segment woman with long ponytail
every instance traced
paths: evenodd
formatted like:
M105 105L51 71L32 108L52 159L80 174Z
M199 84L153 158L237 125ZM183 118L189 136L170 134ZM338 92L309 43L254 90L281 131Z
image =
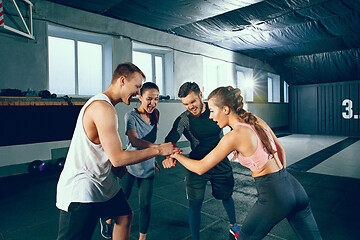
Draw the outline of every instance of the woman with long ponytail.
M208 97L208 101L210 112L210 118L218 124L221 129L229 125L232 130L225 135L214 149L201 160L193 160L177 153L170 156L176 159L189 170L198 174L202 174L210 169L232 152L236 152L238 162L252 171L252 176L255 180L255 185L258 192L258 199L248 214L241 228L240 235L236 237L241 240L248 239L254 240L264 238L277 223L286 218L300 239L307 240L318 240L322 239L318 228L310 207L309 199L304 189L301 185L291 174L286 171L286 158L285 151L281 144L269 126L261 119L257 117L243 108L244 104L240 89L229 86L227 87L220 87L212 91Z

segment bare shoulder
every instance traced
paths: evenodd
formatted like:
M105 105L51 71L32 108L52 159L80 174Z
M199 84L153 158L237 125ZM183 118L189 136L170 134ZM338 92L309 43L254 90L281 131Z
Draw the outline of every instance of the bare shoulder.
M252 134L253 134L253 132L249 127L238 125L232 131L228 132L225 136L228 142L237 143L242 141L242 139L247 137Z
M106 122L115 120L117 115L115 110L113 106L109 103L105 101L99 100L92 102L87 108L85 112L84 119L88 118L89 121L91 121L99 123L104 123Z
M100 114L104 114L109 113L107 114L112 114L115 112L116 112L113 106L109 103L103 100L98 100L93 102L87 107L87 111L89 112L93 112L100 115Z

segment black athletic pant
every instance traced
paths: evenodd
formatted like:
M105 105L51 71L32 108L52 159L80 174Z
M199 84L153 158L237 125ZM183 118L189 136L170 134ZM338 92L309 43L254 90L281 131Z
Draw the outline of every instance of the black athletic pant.
M140 210L140 214L139 219L140 219L139 228L139 232L145 234L147 233L150 222L151 214L151 202L153 191L153 187L154 175L150 177L146 178L138 178L134 176L127 172L123 178L122 178L121 182L124 193L127 199L130 197L134 183L137 181L138 193Z
M243 224L239 238L239 240L252 240L264 238L277 223L286 218L300 239L307 240L318 240L322 239L318 228L311 210L308 197L305 191L299 182L289 173L284 169L278 172L255 178L255 183L258 194L258 199L248 214Z
M95 228L98 221L99 217L106 219L122 216L131 215L132 211L130 206L125 198L124 194L121 189L113 198L107 201L103 202L83 203L75 202L71 203L67 212L60 209L59 222L58 235L57 240L87 240L91 239Z

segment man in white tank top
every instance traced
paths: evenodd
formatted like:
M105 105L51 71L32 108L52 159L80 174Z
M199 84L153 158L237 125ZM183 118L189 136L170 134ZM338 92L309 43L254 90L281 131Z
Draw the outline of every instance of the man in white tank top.
M159 155L165 156L179 150L173 143L165 143L154 147L136 151L124 151L117 129L118 120L116 111L114 107L117 103L122 102L129 105L132 97L138 95L145 76L139 68L131 63L124 63L118 65L113 75L110 87L103 92L89 99L80 111L63 171L60 176L57 187L57 198L56 205L60 210L58 240L67 239L91 239L95 227L99 217L114 219L113 239L130 239L130 227L132 219L132 211L111 168L124 166L144 161Z

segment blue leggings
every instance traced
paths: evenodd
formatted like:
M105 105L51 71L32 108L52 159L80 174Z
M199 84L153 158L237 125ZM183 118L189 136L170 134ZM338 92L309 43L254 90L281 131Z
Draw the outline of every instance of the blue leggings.
M284 168L281 171L255 178L255 185L258 192L258 199L248 214L243 224L239 238L239 240L254 240L264 238L277 223L286 218L300 239L309 240L318 240L322 239L314 217L311 210L308 197L304 189L298 181L289 173Z

